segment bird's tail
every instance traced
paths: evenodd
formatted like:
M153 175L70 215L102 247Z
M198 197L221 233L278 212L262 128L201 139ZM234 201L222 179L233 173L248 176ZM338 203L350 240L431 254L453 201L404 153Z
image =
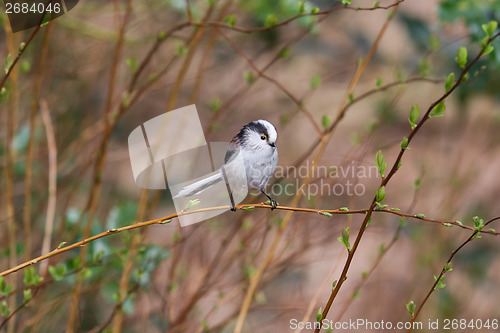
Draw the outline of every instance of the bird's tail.
M216 174L189 185L185 187L178 193L172 198L187 197L201 193L209 187L215 184L223 179L221 174L220 172Z

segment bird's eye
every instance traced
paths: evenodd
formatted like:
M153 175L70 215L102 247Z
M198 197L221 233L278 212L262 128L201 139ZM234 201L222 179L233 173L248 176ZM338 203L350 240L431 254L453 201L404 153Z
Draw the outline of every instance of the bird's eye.
M265 140L268 138L264 135L262 135L261 138L261 140Z

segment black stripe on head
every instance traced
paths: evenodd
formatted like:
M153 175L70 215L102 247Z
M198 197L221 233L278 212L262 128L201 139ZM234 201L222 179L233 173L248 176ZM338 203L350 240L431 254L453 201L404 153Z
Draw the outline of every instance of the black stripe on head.
M264 125L257 121L253 121L244 126L241 131L237 134L237 137L240 142L246 134L252 131L265 135L267 137L269 137L267 129Z

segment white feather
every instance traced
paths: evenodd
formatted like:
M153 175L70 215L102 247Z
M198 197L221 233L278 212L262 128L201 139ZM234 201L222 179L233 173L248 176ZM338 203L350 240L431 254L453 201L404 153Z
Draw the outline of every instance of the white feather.
M185 187L176 195L173 197L176 198L190 196L198 194L202 192L212 185L222 180L222 176L220 172L216 174L203 179L199 181L189 185Z

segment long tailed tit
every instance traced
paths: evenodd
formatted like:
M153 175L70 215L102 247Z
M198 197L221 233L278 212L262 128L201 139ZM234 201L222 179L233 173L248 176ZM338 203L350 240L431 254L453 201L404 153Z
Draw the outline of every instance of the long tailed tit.
M251 190L257 190L263 193L270 200L272 209L276 208L277 202L266 193L265 189L277 166L278 152L276 145L277 135L276 127L266 120L258 120L249 123L243 127L240 131L231 141L227 149L225 157L225 163L217 174L211 176L184 187L174 198L184 197L188 197L199 194L211 186L223 180L228 184L227 175L231 173L232 168L240 168L244 167L246 172L246 186ZM234 163L229 163L240 152L244 165L234 165ZM230 192L231 206L231 210L236 210L231 193Z

